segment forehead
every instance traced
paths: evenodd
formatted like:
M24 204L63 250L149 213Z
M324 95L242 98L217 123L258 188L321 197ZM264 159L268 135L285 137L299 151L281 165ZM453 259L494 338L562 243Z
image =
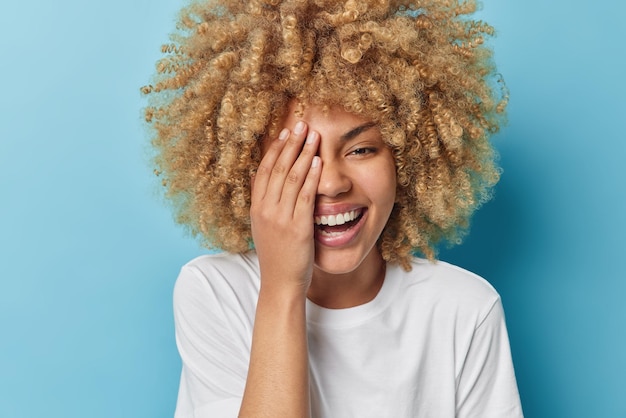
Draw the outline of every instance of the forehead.
M325 105L301 103L295 100L291 100L288 104L286 111L281 121L281 127L292 129L298 121L302 121L306 122L310 129L317 131L322 136L340 136L357 127L361 126L370 122L366 119L358 115L348 112L339 106L333 105Z

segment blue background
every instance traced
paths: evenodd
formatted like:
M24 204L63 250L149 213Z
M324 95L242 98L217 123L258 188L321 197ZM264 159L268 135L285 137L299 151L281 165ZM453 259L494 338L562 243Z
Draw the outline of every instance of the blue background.
M181 3L175 0L99 1L55 0L6 3L0 16L1 88L0 98L0 417L171 417L174 411L180 365L173 336L171 292L180 265L204 251L174 223L147 164L147 139L142 127L140 86L148 81ZM617 0L584 1L485 0L482 15L500 31L494 44L497 60L511 92L509 124L495 139L505 171L495 197L476 217L471 236L462 247L442 252L442 257L486 276L503 295L521 395L527 417L566 418L626 417L626 285L624 269L626 194L626 84L624 2Z

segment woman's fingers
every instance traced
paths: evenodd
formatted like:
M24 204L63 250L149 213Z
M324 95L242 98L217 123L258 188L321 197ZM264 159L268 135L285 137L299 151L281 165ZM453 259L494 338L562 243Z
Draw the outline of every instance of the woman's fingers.
M297 205L300 201L304 192L304 186L308 179L306 194L311 195L311 170L317 168L312 166L316 155L319 143L319 134L314 131L310 131L307 136L305 142L297 159L289 171L284 181L284 185L280 199L281 204L291 207L294 211L298 209ZM317 191L317 183L315 183L314 188L312 192L313 198L307 197L312 211L314 198Z
M314 155L312 159L306 176L303 184L299 191L295 205L294 212L296 217L302 217L302 219L310 219L312 229L313 225L314 208L318 185L320 180L322 162L320 157Z
M250 208L252 234L265 281L270 280L283 280L286 285L290 279L307 288L310 281L314 250L313 237L313 216L315 201L321 170L321 160L316 155L320 141L320 134L314 131L309 132L305 123L299 123L292 131L286 130L287 136L274 140L264 150L265 152L253 181L252 204ZM285 254L291 251L300 255L295 259L285 259Z
M264 154L253 180L254 184L251 191L253 201L265 198L265 196L270 178L275 164L283 148L286 141L290 134L289 130L285 128L281 132L278 138L272 140Z
M292 185L302 184L302 182L297 179L302 175L302 181L306 171L302 173L301 165L294 164L301 154L307 133L307 127L304 122L299 121L294 128L288 138L284 140L284 144L272 168L265 196L275 202L280 202L285 186Z
M307 125L303 122L299 122L292 131L284 129L277 139L273 140L269 146L257 170L252 191L253 202L258 202L262 200L266 203L274 205L281 204L283 210L292 216L299 195L312 167L312 162L319 146L319 134L314 131L308 131Z

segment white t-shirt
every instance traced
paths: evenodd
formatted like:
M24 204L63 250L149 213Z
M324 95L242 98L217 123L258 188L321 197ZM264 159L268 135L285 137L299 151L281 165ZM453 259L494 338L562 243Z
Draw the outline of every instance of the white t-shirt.
M498 294L484 279L447 263L414 259L411 272L406 272L396 265L388 265L385 280L377 296L367 304L345 309L325 309L307 300L307 311L312 417L402 418L407 417L436 418L516 418L522 416L501 303ZM246 381L255 312L260 282L258 261L255 252L244 254L218 254L199 257L183 267L175 287L174 306L177 344L183 363L176 414L176 418L203 417L237 417Z

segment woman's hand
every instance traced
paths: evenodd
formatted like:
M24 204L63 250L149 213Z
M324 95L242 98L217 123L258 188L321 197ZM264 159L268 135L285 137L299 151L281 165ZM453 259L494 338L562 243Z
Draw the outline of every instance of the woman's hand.
M305 295L311 280L314 256L314 206L321 169L321 160L316 154L319 143L319 133L309 130L306 124L300 120L292 130L285 129L269 144L252 182L251 217L252 234L260 265L262 286L278 292L296 290Z
M321 170L321 160L316 154L319 142L319 134L308 130L306 124L299 122L292 131L285 129L268 147L253 180L251 210L252 234L260 264L261 283L254 325L248 374L240 414L240 418L257 417L309 417L308 349L307 342L305 301L307 291L311 281L314 257L313 218L315 201Z

